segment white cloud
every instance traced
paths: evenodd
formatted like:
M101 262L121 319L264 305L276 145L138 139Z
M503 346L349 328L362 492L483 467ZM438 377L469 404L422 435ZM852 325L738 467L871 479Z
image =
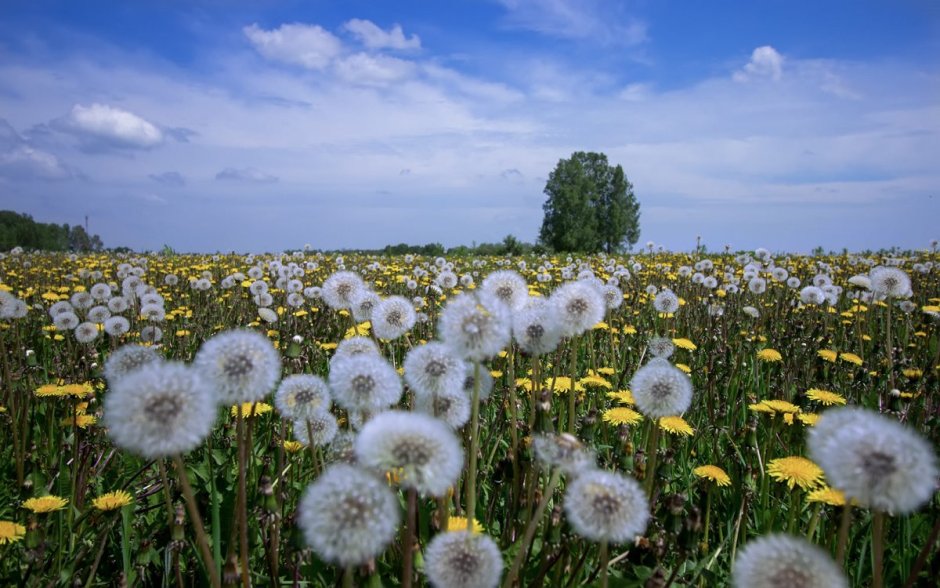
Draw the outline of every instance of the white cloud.
M274 183L278 181L278 177L261 171L252 167L242 168L236 168L228 167L217 173L215 177L216 180L226 180L253 183Z
M420 38L414 34L406 38L400 25L396 24L387 32L369 20L357 19L351 19L344 24L344 29L351 33L366 47L370 49L391 49L402 50L417 49L421 47Z
M783 70L784 57L772 47L768 45L755 48L753 51L749 62L740 70L736 72L733 77L736 81L742 82L755 78L770 78L776 81L781 79Z
M653 86L648 83L633 83L628 85L619 93L619 97L624 100L630 102L641 102L649 99L652 95Z
M79 138L88 148L150 149L163 143L164 135L158 127L137 115L122 109L103 104L94 103L87 107L80 104L75 104L68 115L53 121L52 126L57 130L71 134Z
M374 55L363 53L356 53L347 57L337 60L334 65L335 72L339 78L349 83L362 85L381 86L402 81L411 77L414 73L416 68L412 62L385 55Z
M643 21L622 14L622 4L608 0L497 0L508 11L504 22L510 27L531 30L550 36L568 39L586 39L606 44L613 44L631 46L640 44L648 40L647 27Z
M342 43L336 36L317 25L294 23L281 25L278 29L264 30L254 24L243 28L243 32L260 54L270 60L301 66L308 69L324 70L342 52Z
M24 180L36 179L43 180L60 180L73 177L74 173L53 154L33 147L14 130L4 119L0 119L0 175L8 178Z

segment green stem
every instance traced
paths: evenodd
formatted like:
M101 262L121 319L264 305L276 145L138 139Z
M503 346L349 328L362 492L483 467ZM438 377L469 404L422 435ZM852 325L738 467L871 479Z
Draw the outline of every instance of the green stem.
M472 398L470 452L469 458L468 481L466 503L467 531L473 533L473 521L475 517L476 497L476 482L477 456L479 441L479 407L480 371L481 367L479 363L474 363L474 384Z
M884 513L879 510L874 510L872 524L872 545L873 567L873 588L882 588L884 580L883 560L884 558Z
M608 588L608 566L609 562L608 541L605 539L600 542L600 563L601 567L600 584L601 588Z
M569 394L567 433L575 434L576 410L576 394L577 370L577 358L579 337L575 336L570 339L570 376L571 380Z
M245 432L245 420L243 414L242 403L238 403L236 429L238 456L238 516L241 574L243 588L250 588L247 518L246 457L247 450Z
M648 496L652 500L655 483L659 434L659 430L658 419L649 419L651 428L648 441L647 452L647 466L645 484Z
M411 588L413 580L413 564L414 557L413 553L416 531L416 512L417 492L415 488L410 488L406 491L407 497L406 522L406 531L403 537L402 551L403 555L403 559L402 588Z
M851 523L851 504L846 503L843 508L838 535L838 541L836 553L836 563L841 567L844 563L850 525Z
M215 588L221 588L220 578L208 541L192 488L181 456L177 454L173 458L177 473L180 482L189 516L195 532L198 545L206 568L209 573L211 585Z
M504 588L508 588L512 586L520 570L522 564L527 556L528 549L533 539L541 519L554 493L554 490L560 480L561 470L557 469L553 472L534 514L527 525L521 544L514 558L510 571L502 585Z
M122 562L123 570L125 581L128 586L134 585L135 581L135 573L131 561L131 542L132 532L131 517L133 513L133 507L129 505L121 508L122 528L121 534Z

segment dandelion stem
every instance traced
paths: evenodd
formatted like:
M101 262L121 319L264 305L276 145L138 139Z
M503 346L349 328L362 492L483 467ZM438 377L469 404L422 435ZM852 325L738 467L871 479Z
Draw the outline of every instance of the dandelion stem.
M248 554L247 509L246 468L246 457L247 449L245 439L245 422L243 412L242 403L238 403L236 429L239 471L238 476L238 520L242 584L244 588L249 588L250 584L248 565L249 552Z
M579 338L576 336L571 338L570 343L570 375L571 379L569 393L567 433L574 434L575 430L576 408L576 398L577 362L578 346Z
M215 588L221 588L221 584L219 574L209 546L206 534L185 466L181 456L177 454L173 458L185 500L190 519L196 534L197 543L200 549L205 566L209 573L211 585Z
M649 419L650 425L650 430L647 449L647 464L645 484L647 493L651 500L652 500L655 483L659 434L659 427L656 419Z
M600 544L600 563L601 567L600 578L600 584L601 588L608 588L608 568L609 560L608 541L604 538Z
M477 456L479 441L479 412L480 372L481 367L479 363L474 363L474 382L472 398L471 421L471 430L467 493L466 502L467 506L465 515L467 519L467 531L473 533L473 521L475 517L476 497L476 482Z
M343 578L343 588L354 588L354 579L355 571L353 566L347 566L344 571Z
M849 530L851 522L851 504L846 503L843 507L838 535L838 540L836 554L836 561L837 565L842 566L844 562Z
M413 563L414 557L413 552L416 530L416 514L417 490L414 488L409 488L406 493L407 497L406 522L406 529L403 539L402 549L403 559L402 588L411 588L413 580Z
M874 510L872 524L872 546L873 568L873 588L882 588L884 580L883 560L884 554L884 513L880 510Z
M522 541L512 563L511 569L502 585L505 588L509 588L513 585L523 563L527 557L528 549L533 539L541 519L560 479L561 471L557 469L553 472L534 514L527 525Z

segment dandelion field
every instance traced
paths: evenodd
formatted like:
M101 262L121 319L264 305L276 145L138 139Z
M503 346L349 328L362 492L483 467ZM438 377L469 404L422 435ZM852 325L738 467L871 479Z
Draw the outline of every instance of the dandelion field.
M30 586L799 586L930 586L940 572L937 446L940 435L940 253L806 256L760 251L734 254L643 253L615 256L451 257L331 255L308 252L278 255L82 255L12 252L0 258L0 430L0 584Z

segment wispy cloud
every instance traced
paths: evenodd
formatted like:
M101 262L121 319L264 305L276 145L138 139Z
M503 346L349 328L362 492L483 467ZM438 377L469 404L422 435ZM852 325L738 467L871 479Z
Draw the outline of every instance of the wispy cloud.
M273 175L266 173L254 168L233 168L229 167L222 170L215 175L215 180L224 180L253 183L272 183L276 182L280 179Z
M384 49L407 50L419 49L421 45L420 38L412 33L411 37L406 37L401 26L396 24L387 32L369 20L357 19L351 19L344 24L344 29L352 34L366 47L370 49Z
M506 9L505 24L510 27L530 30L549 36L566 39L589 39L596 42L628 46L638 45L648 40L647 25L642 20L623 13L623 4L609 0L497 0Z
M148 177L152 180L164 185L174 187L180 187L184 186L186 182L184 177L181 173L174 171L170 171L157 174L149 174Z
M783 56L772 47L768 45L759 47L753 50L750 60L743 68L735 72L733 77L737 81L743 82L753 78L769 77L774 80L778 80L782 77L784 60Z
M20 180L65 180L73 177L73 171L65 165L53 154L31 146L6 120L0 118L0 176Z
M243 32L260 54L271 60L301 66L308 69L319 70L325 69L340 54L342 47L341 40L318 25L295 23L283 25L273 30L265 30L254 24L244 27Z
M54 129L72 135L78 139L81 145L91 150L122 149L151 149L164 143L164 134L157 126L135 114L119 108L104 104L94 103L88 106L75 104L67 115L54 120L49 124Z

